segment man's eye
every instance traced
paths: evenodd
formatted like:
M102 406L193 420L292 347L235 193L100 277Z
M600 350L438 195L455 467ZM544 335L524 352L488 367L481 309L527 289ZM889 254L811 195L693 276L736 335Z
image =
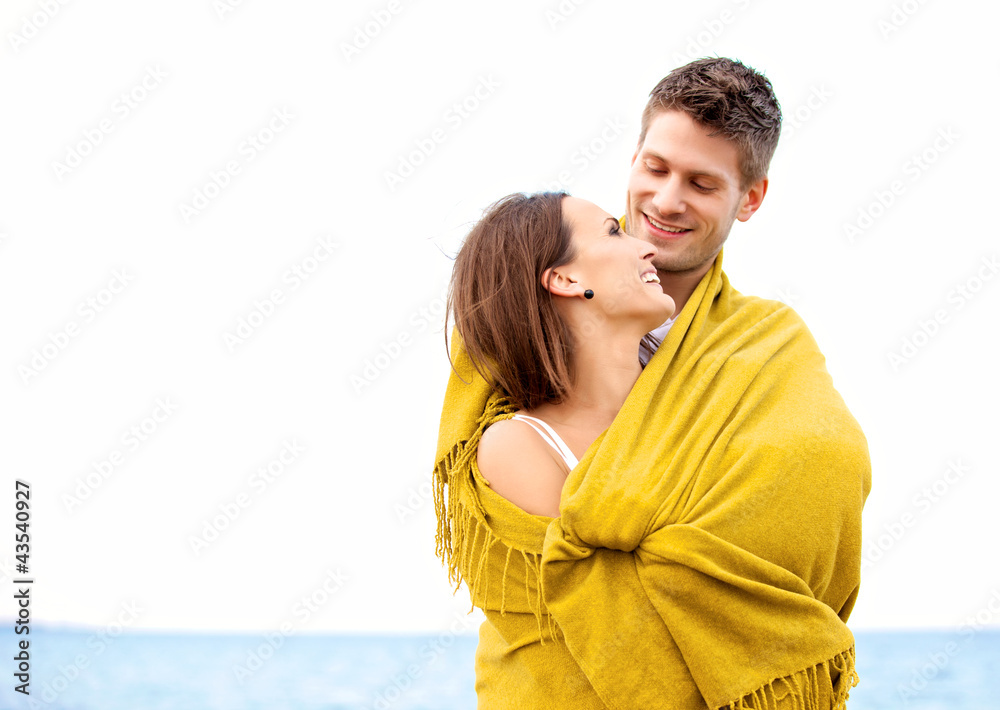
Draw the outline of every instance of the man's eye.
M651 166L647 166L647 169L652 173L658 174L667 172L665 170L657 169Z
M693 183L694 186L698 189L704 192L708 192L713 190L714 188L697 183Z

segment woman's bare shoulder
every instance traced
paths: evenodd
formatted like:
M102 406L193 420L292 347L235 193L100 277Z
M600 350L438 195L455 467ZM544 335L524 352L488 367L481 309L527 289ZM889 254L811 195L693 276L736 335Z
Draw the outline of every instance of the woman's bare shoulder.
M526 512L536 515L559 516L559 501L567 473L564 464L552 447L526 422L508 419L494 423L484 431L478 448L477 459L479 470L494 491Z

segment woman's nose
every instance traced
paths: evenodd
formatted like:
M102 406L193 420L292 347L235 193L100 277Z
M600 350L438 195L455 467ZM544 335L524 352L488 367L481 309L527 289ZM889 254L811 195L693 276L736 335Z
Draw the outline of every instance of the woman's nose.
M640 238L632 237L636 243L635 245L640 258L644 260L651 260L658 254L656 247Z

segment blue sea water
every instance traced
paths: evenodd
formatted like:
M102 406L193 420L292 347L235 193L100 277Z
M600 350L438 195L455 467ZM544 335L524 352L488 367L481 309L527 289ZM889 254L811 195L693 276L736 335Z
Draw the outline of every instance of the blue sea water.
M30 699L14 691L17 637L9 631L0 632L1 709L45 708L52 710L363 710L463 710L475 708L473 656L476 644L475 635L385 636L318 636L165 634L125 632L115 636L92 632L35 628L31 632ZM981 631L964 635L948 632L856 632L860 685L852 691L849 710L1000 710L1000 631Z

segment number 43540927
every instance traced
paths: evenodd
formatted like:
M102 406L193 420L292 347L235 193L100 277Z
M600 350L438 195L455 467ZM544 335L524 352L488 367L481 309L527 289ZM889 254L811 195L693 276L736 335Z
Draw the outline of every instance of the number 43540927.
M30 484L21 480L17 480L15 486L16 529L20 532L15 537L17 543L15 549L17 562L27 567L30 550L29 542L30 538L28 530L30 523Z

